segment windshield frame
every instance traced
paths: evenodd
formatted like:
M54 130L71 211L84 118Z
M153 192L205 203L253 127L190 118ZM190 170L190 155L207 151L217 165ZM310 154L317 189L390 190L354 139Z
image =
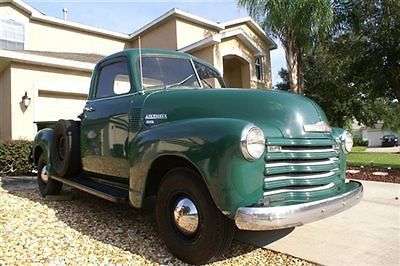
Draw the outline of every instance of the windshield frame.
M200 89L204 88L201 80L194 64L194 60L196 63L201 64L205 66L218 73L218 82L222 84L221 85L223 88L227 86L226 85L219 71L212 66L209 65L209 64L188 56L183 56L171 54L167 54L147 53L146 54L142 54L142 58L145 57L156 57L173 58L185 60L189 60L192 69L195 74L195 76L196 80L199 85L198 87L192 87L189 89ZM138 83L139 87L136 91L141 92L152 90L158 90L162 89L167 90L174 87L168 87L168 84L162 86L146 87L148 88L143 87L142 82L141 72L140 70L141 68L139 54L136 59L136 73L138 77Z

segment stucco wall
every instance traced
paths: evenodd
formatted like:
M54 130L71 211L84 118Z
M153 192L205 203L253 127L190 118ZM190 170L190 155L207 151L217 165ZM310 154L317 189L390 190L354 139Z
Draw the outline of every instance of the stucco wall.
M260 81L256 79L255 61L256 57L250 49L240 40L235 37L231 37L233 38L228 38L223 40L219 45L220 56L222 57L229 55L235 55L240 57L246 61L250 66L250 80L247 84L252 88L271 88L271 80L269 51L268 50L268 55L263 57L264 71L264 81Z
M54 25L48 26L48 24L36 21L31 21L29 28L29 46L30 50L52 51L61 52L90 53L105 55L108 55L124 49L126 45L124 41L109 38L105 36L101 36L85 32L83 32Z
M12 63L11 68L12 91L11 96L12 124L12 139L33 139L36 132L36 126L33 122L39 120L43 121L50 120L55 120L63 118L75 118L80 113L85 102L84 96L88 91L91 73L64 70L40 66L30 65L18 63ZM25 91L32 100L30 105L26 110L20 103Z
M145 32L140 35L142 48L160 49L173 50L177 50L177 44L176 19L171 19L157 27L153 28L150 30ZM139 44L138 37L129 45L133 48L138 48Z
M177 18L176 21L177 44L177 49L180 49L186 46L201 40L207 37L217 33L216 31L188 21L181 19Z
M4 4L0 4L0 17L3 19L12 19L25 24L25 49L30 50L64 52L87 53L92 53L106 55L122 50L126 47L126 41L101 35L73 29L30 19L28 15L13 5L8 3Z
M261 36L253 31L247 24L240 24L232 26L225 28L228 30L240 29L244 31L251 40L255 42L257 46L259 46L262 50L263 61L264 77L264 82L260 82L256 80L255 67L254 62L256 57L252 54L246 46L240 40L236 40L239 42L239 48L242 52L246 50L246 54L251 56L253 64L252 69L252 73L251 71L252 77L250 82L252 88L267 88L272 89L271 70L270 47L265 41L263 36ZM228 47L223 45L223 47L228 48ZM229 45L234 45L233 43Z
M213 65L215 63L214 48L215 48L214 45L195 51L196 52L191 52L190 54L199 58Z
M9 140L11 137L11 101L10 103L11 95L11 70L8 65L0 74L0 140Z
M27 16L24 12L13 5L12 5L9 3L0 3L0 18L3 19L13 19L16 21L25 23L29 22L29 18Z

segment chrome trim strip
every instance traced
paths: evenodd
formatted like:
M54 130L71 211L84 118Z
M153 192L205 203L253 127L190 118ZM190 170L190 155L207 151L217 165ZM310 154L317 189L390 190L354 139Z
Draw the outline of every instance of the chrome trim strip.
M329 184L316 187L308 188L301 188L283 189L279 189L277 190L264 192L263 195L264 197L282 193L293 192L311 192L318 191L327 190L335 186L334 183L329 183Z
M281 149L281 152L289 152L298 153L302 152L305 153L309 153L326 152L336 152L336 150L332 148L328 148L330 149L307 149L303 150L299 149L294 150L286 149Z
M279 162L267 163L266 162L265 167L271 167L290 166L310 166L327 165L331 164L339 160L338 158L329 158L329 159L322 161L317 161L303 162L305 161L299 162Z
M329 172L321 174L319 173L315 174L299 175L291 175L293 176L287 175L281 175L277 176L269 177L264 178L264 182L267 183L272 181L291 180L311 179L322 178L326 177L330 177L336 174L337 173L333 171L329 171Z
M315 221L337 214L355 205L362 199L363 193L363 187L361 183L354 181L350 181L350 183L356 183L357 187L352 190L336 196L321 200L300 204L286 206L266 207L242 207L237 210L234 220L238 228L242 230L251 230L255 231L280 229L303 225Z

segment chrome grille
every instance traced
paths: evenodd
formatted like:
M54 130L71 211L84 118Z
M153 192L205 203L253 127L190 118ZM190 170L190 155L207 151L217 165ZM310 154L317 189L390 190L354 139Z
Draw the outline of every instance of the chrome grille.
M271 152L267 150L265 155L264 186L264 202L270 203L275 201L290 200L294 201L309 200L314 196L322 195L320 193L335 193L337 189L336 185L340 180L341 171L340 167L339 150L334 140L330 139L270 139L266 141L266 146L276 146L275 151Z

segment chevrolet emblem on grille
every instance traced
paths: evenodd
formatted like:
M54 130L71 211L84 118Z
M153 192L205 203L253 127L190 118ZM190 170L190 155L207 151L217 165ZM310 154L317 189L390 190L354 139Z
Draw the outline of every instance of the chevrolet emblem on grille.
M315 124L304 125L304 131L307 132L331 132L332 128L324 122L322 121Z

